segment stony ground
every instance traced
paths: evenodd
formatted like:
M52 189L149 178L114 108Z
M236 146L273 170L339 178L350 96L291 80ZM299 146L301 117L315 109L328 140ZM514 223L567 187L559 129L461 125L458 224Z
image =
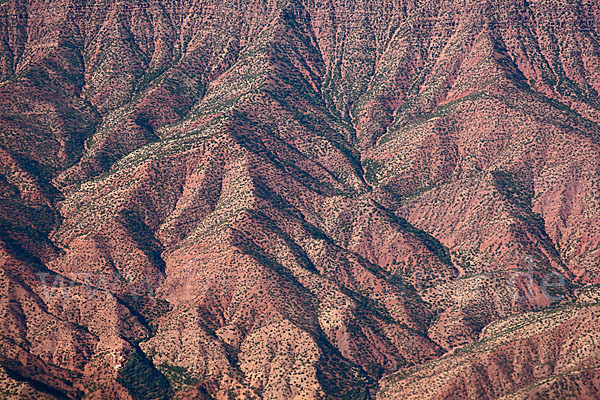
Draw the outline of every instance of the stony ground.
M600 9L596 0L411 0L327 1L305 0L135 0L127 2L66 0L3 0L0 9L0 398L184 399L447 398L592 398L600 389L599 355L600 213Z

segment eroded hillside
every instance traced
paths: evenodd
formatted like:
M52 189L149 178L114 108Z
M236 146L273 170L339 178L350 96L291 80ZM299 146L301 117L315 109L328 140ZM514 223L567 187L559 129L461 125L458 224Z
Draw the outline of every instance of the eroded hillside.
M580 299L600 282L600 96L600 9L594 0L478 1L271 1L151 0L130 2L11 0L0 3L0 215L1 293L0 380L5 396L159 399L166 398L362 398L429 394L431 398L521 396L548 393L559 397L575 389L582 397L595 391L598 345L593 332L574 330L573 323L593 327L598 323L595 295ZM543 352L577 349L549 365Z

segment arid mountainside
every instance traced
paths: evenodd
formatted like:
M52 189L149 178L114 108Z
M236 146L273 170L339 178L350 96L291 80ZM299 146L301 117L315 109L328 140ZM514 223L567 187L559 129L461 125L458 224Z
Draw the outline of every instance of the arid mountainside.
M0 329L0 398L180 399L468 398L593 397L599 387L600 193L600 6L596 0L368 0L354 1L278 0L154 0L136 1L4 0L0 2Z
M466 398L537 399L560 398L595 399L600 391L600 353L595 343L599 338L599 328L598 287L587 288L575 304L548 310L521 314L489 325L484 329L477 342L452 352L433 362L391 375L383 380L377 399L458 399Z

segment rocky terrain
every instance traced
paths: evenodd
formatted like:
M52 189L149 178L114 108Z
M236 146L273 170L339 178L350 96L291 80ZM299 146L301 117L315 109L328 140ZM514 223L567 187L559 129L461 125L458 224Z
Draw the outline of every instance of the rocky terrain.
M600 7L596 0L361 0L357 1L281 0L135 0L124 2L88 0L1 0L0 13L0 397L54 399L296 399L593 398L600 390L600 294Z

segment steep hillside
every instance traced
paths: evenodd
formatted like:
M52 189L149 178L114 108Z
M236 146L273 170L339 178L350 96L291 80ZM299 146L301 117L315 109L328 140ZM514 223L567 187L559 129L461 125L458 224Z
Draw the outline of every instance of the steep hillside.
M454 394L460 398L590 395L598 386L594 327L599 323L593 289L600 280L600 8L595 0L386 1L242 0L222 2L208 0L82 1L5 0L0 5L0 253L2 328L0 332L0 389L5 397L154 399L175 398L403 398L427 393L432 399Z

